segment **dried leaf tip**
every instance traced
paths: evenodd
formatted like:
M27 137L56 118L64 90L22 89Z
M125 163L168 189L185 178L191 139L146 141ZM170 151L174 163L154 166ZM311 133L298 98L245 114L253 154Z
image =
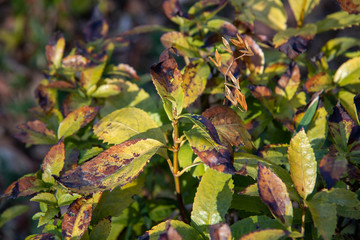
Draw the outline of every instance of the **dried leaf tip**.
M214 63L216 67L220 67L221 65L221 56L218 52L216 49L215 54L215 60L211 57L208 58Z

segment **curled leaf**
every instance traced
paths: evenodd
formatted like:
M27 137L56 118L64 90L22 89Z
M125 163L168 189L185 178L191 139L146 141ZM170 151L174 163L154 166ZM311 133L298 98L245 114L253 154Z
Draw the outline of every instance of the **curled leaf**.
M58 179L59 182L73 191L82 193L103 191L107 189L112 189L117 186L122 186L130 182L137 177L151 158L163 144L153 139L134 139L111 147L94 158L86 162L82 165L70 170Z
M57 140L55 134L52 130L47 129L45 124L38 120L34 120L36 121L30 121L26 123L22 124L16 127L22 131L14 136L21 141L29 145L36 144L52 144L56 143Z

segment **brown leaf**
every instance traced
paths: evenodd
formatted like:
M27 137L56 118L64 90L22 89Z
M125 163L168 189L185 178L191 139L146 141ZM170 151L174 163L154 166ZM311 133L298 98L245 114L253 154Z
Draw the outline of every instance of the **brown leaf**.
M174 227L170 225L170 221L167 221L167 225L165 231L159 235L158 240L180 240L184 239L182 237Z
M345 173L347 169L347 161L345 157L338 154L338 153L336 149L333 144L330 148L328 153L324 156L320 162L319 167L321 174L323 177L326 183L328 189L332 188L335 184Z
M69 68L76 69L83 68L88 67L91 61L84 57L85 56L79 55L70 55L62 59L62 66L65 68Z
M75 89L76 87L74 83L66 81L58 80L60 81L55 81L48 84L46 87L49 88L61 89L62 90Z
M278 95L286 97L289 100L293 98L295 94L300 83L300 72L299 68L295 62L291 62L288 68L278 81L275 89L275 93Z
M256 85L250 85L249 88L251 92L254 97L260 100L265 100L273 98L271 89L268 88L268 87L260 85L254 86Z
M345 11L349 13L350 14L355 14L360 13L360 2L355 0L337 0L341 7L343 11Z
M47 113L51 111L51 110L55 105L56 99L54 94L51 89L47 88L48 87L41 83L35 91L35 97L39 106Z
M310 39L306 39L300 36L294 36L296 37L291 37L287 42L283 44L278 47L279 50L287 55L290 59L294 59L296 57L300 54L306 51L309 40Z
M134 68L127 64L122 64L122 63L118 65L114 68L117 70L121 71L125 73L130 77L137 80L138 82L140 79L136 72Z
M352 129L355 125L355 123L339 103L333 108L333 112L329 117L328 121L330 133L337 143L342 143L347 145L347 142L349 139ZM346 142L343 142L343 138L344 137ZM345 147L347 146L342 146Z
M15 198L23 196L28 196L38 192L43 188L43 184L41 180L40 180L35 176L25 176L14 182L5 190L4 195L7 197Z
M321 73L316 74L314 75L306 81L305 85L305 89L309 92L317 92L327 88L331 86L332 84L332 80L329 74L321 72Z
M58 32L54 34L53 34L50 39L47 45L46 46L46 56L47 60L50 65L54 64L57 66L59 66L60 65L63 54L65 47L65 40L63 34L59 32Z
M232 174L236 173L237 172L233 165L233 156L231 152L227 149L220 149L218 150L214 149L202 151L200 151L196 148L192 147L193 150L196 155L207 165L211 168L221 172Z
M29 237L25 239L30 240L53 240L57 239L55 234L49 233L41 233L43 234L38 234L29 238Z
M45 124L38 120L34 120L36 121L30 121L20 125L16 128L20 129L20 133L16 134L15 137L19 140L25 143L30 144L52 144L56 143L57 140L55 134L52 130L47 129Z
M250 36L246 35L241 35L241 36L246 44L253 53L253 55L248 55L243 57L243 59L246 65L246 68L250 70L252 73L257 74L262 73L264 69L265 60L263 51L260 47Z
M224 223L217 223L219 224L210 225L209 228L210 239L213 240L231 240L232 238L231 230L228 224Z
M76 200L70 205L62 220L62 237L65 239L77 239L81 237L87 230L91 220L92 216L92 210L93 198L87 198L83 197Z
M286 185L283 182L278 176L274 174L271 170L259 163L258 166L258 183L259 195L262 200L268 207L273 214L285 224L288 226L291 226L292 222L293 211L292 204L290 200Z
M96 39L101 39L107 36L109 28L109 26L107 22L98 8L95 8L92 18L87 24L85 28L83 30L83 34L84 32L86 42L92 42L98 40Z
M166 16L170 19L171 19L177 16L184 17L185 17L184 14L183 10L182 10L178 0L164 0L162 6Z
M215 127L219 134L221 138L225 139L232 145L238 147L242 145L252 150L253 146L251 139L251 135L248 133L242 120L237 114L237 113L230 108L225 106L213 106L202 113L202 116L210 120L210 121Z

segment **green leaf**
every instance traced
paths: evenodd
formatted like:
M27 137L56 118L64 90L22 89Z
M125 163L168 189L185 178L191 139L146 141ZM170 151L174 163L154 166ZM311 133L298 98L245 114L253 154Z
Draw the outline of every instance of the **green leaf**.
M325 108L323 107L319 107L316 111L312 120L308 126L307 135L310 141L311 145L313 149L320 149L323 145L326 139L328 130L327 119L328 114Z
M94 127L94 132L97 137L105 142L109 144L118 144L131 139L144 138L150 138L155 139L165 144L164 136L162 132L154 120L144 111L140 109L132 107L126 107L113 112L107 115L98 122Z
M102 219L110 216L115 217L119 216L123 211L126 208L134 201L133 196L137 194L140 194L142 189L144 185L145 178L140 176L140 177L122 187L117 187L111 191L104 191L99 202L93 212L93 222L97 222Z
M174 228L181 236L184 240L187 239L192 239L196 240L203 239L203 238L197 230L181 221L175 220L171 220L169 221L163 222L155 226L150 230L146 232L144 236L148 236L150 240L158 240L161 234L165 232L168 225L168 224Z
M34 120L36 121L30 121L26 123L18 125L17 127L20 131L20 133L16 134L15 137L19 140L27 144L27 145L40 144L55 144L57 141L55 134L52 130L46 128L46 124L38 120Z
M316 112L319 100L319 96L315 97L309 105L305 113L296 129L296 130L293 135L294 136L302 129L303 129L307 130L309 125L311 122Z
M250 240L254 239L259 240L276 240L280 239L288 234L289 233L284 230L278 229L268 229L264 230L261 230L255 231L241 237L239 240Z
M63 188L59 187L56 191L56 194L55 194L57 201L58 207L63 206L71 204L72 202L81 197L81 195L75 193L71 193L71 194L65 191Z
M341 37L337 38L331 39L322 47L322 53L323 51L326 57L327 57L328 61L330 61L339 56L347 52L349 49L360 45L359 40L360 39L349 37Z
M351 59L342 64L337 70L334 76L334 83L336 83L340 86L352 85L354 84L359 85L360 75L360 57L356 57L356 58Z
M304 130L302 128L291 140L290 145L288 151L288 157L291 177L293 181L295 187L300 196L304 199L313 191L315 185L317 173L317 164L315 158L314 152L310 144L310 142Z
M312 39L315 35L317 31L317 26L314 24L306 24L306 25L300 28L301 29L291 28L287 28L286 30L280 31L276 33L273 39L273 44L274 44L276 48L283 44L284 44L292 37L299 36L306 39Z
M70 205L68 209L63 218L61 227L63 239L69 240L73 239L77 239L81 237L87 230L89 225L92 218L92 214L93 198L86 199L85 197L78 199Z
M280 229L284 227L275 219L272 219L266 216L250 216L252 217L245 218L235 223L230 227L232 232L233 237L234 239L238 239L244 235L245 235L258 229L269 229L273 228Z
M16 217L24 213L30 209L30 207L26 205L15 205L17 206L13 206L6 209L0 214L0 228L7 222Z
M234 194L231 205L231 208L234 209L244 211L248 213L263 214L269 214L270 216L270 211L264 203L259 196L251 196L239 194ZM255 214L250 214L253 215Z
M264 150L263 150L260 152L263 157L273 164L280 165L284 165L288 163L287 155L287 151L289 146L288 144L271 144L266 146L265 145Z
M50 65L54 65L56 69L57 68L61 66L61 62L63 55L63 54L65 47L65 41L64 37L62 33L57 33L53 34L49 41L49 42L46 46L46 56L47 60Z
M183 33L174 31L172 32L164 33L161 37L161 41L163 45L167 48L175 47L179 52L180 55L192 58L195 58L200 57L197 47L190 45L187 38Z
M291 229L292 222L293 216L293 211L292 204L289 197L286 186L278 176L277 176L270 170L261 164L259 164L258 173L258 179L257 184L258 182L259 195L262 200L268 207L275 217L276 216L283 223Z
M302 21L306 16L310 14L313 9L320 3L320 0L289 0L289 3L294 15L296 20L298 23Z
M315 226L318 230L321 235L324 239L324 240L328 240L332 239L332 235L334 234L337 220L336 213L336 205L333 203L329 203L328 200L318 199L314 198L309 201L306 202L308 206L312 216L313 221Z
M70 113L81 107L83 107L87 106L91 104L91 98L88 98L83 96L76 92L72 92L74 93L70 93L66 98L64 102L64 109L63 111L65 116L66 116Z
M245 0L231 0L231 4L234 6L237 11L240 11L245 14L250 14L250 13L254 15L255 19L267 25L277 31L284 30L286 29L286 23L287 19L286 12L281 1L279 0L260 1L252 0L247 1ZM251 20L247 17L248 22Z
M352 207L360 206L360 202L358 199L357 194L349 190L341 188L333 188L329 190L324 190L317 193L313 196L312 200L317 200L328 201L329 203L333 203L337 205L343 206Z
M50 206L44 214L45 215L40 216L39 221L37 226L38 228L46 224L48 224L52 222L54 217L59 213L60 209L56 207L52 206Z
M208 65L202 60L196 60L198 61L193 61L188 64L185 68L185 71L183 75L183 81L182 85L184 93L184 101L183 105L185 109L187 107L191 104L202 94L205 88L207 81L208 76L209 77L210 73L210 69Z
M81 151L81 155L78 161L78 164L81 164L97 155L103 151L105 149L98 147L93 147L89 149L85 149L84 151Z
M60 123L58 130L58 137L59 139L63 137L65 138L69 136L70 136L89 123L94 119L96 115L100 108L96 107L84 106L68 114L64 120Z
M231 204L233 192L233 186L234 188L232 177L230 174L226 174L210 169L208 169L203 176L201 180L194 199L193 210L191 214L191 219L193 224L203 231L208 233L208 225L212 225L224 221L225 214L226 214Z
M96 240L103 239L107 239L108 235L110 234L111 226L111 221L108 219L102 219L92 230L90 236L90 240Z
M93 67L89 68L86 69L81 72L80 80L80 84L86 89L87 93L87 95L90 95L90 97L94 90L95 92L97 82L100 80L105 67L105 62L102 63Z
M63 169L65 158L65 149L63 141L59 141L57 144L52 147L46 155L43 161L42 168L43 172L42 176L42 180L47 183L53 183L54 181L52 175L57 176L59 176L60 171Z
M174 30L169 28L162 26L164 25L151 24L153 25L142 25L134 27L120 34L123 35L130 35L147 33L158 32L170 32Z
M55 194L49 193L40 193L30 199L30 201L34 201L47 204L50 205L57 206L57 201L54 195Z
M103 84L102 84L98 87L96 89L91 95L91 97L100 98L106 98L111 96L118 95L121 91L122 90L117 83L118 83L118 80L116 79L112 79L106 78L108 79L105 79Z
M73 169L65 173L58 181L75 192L87 193L92 192L97 192L115 188L117 186L123 186L136 178L143 169L152 156L156 153L158 149L164 145L156 140L152 139L137 139L124 142L121 144L113 146L96 157Z
M357 114L356 107L353 100L356 95L344 89L341 89L338 94L339 96L341 105L345 108L346 111L351 117L354 121L357 121Z
M360 15L352 14L350 14L344 11L340 11L333 13L326 16L326 18L316 23L317 28L317 32L319 33L327 31L332 30L342 29L346 27L350 27L354 25L359 25L360 23Z

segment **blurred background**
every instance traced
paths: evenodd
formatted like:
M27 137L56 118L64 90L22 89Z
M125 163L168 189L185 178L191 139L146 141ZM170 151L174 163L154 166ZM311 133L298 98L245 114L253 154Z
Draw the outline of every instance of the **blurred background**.
M66 41L65 55L75 46L76 42L82 41L83 37L82 30L90 19L96 6L107 20L109 25L109 36L115 36L138 25L155 24L166 26L177 30L177 26L169 21L164 14L162 8L162 0L20 0L0 0L0 195L14 181L25 174L37 171L43 158L50 146L33 146L28 148L13 137L17 132L16 126L28 120L33 120L27 110L35 105L34 90L43 78L42 70L46 68L45 47L52 33L59 31L64 33ZM156 32L149 34L144 34L131 36L129 46L116 50L114 56L116 63L127 63L136 69L139 76L146 76L149 72L150 66L157 61L158 57L164 48L160 42L161 32ZM3 226L0 230L0 239L23 239L30 234L38 233L42 231L36 228L37 221L32 221L31 216L38 211L38 204L29 202L29 198L21 198L14 200L5 200L0 202L0 213L10 206L21 204L31 205L31 209ZM360 37L360 28L355 28L330 32L318 35L312 42L308 52L310 56L317 54L326 41L337 36L355 36ZM323 0L306 21L312 21L323 18L327 14L341 10L336 0ZM255 23L255 31L267 35L271 38L273 32L260 23ZM232 19L233 10L227 6L220 14ZM295 26L295 21L292 17L288 5L285 1L289 18L288 25ZM196 1L191 0L182 0L180 4L185 7ZM333 67L337 67L336 61Z

